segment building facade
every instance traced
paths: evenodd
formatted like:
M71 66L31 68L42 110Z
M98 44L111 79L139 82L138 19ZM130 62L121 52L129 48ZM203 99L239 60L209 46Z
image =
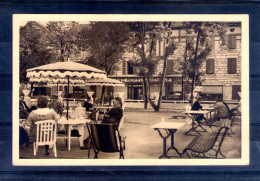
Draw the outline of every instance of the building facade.
M200 86L200 95L207 100L216 100L220 98L224 100L237 100L240 98L239 93L241 90L241 36L241 23L231 23L227 23L227 43L222 47L220 37L214 35L210 35L212 49L211 53L203 63L200 70L203 74L202 78L203 80ZM172 35L178 46L173 55L168 58L167 63L165 87L163 89L163 99L186 99L183 95L182 76L178 71L178 67L184 56L185 45L187 33L181 26L172 31ZM125 92L124 99L139 100L143 98L143 90L142 79L137 75L134 67L132 67L129 61L134 54L129 51L124 54L121 64L122 69L118 71L110 77L124 82L126 86L124 87L115 88L114 92ZM163 58L158 65L157 69L157 73L153 76L150 87L151 87L151 99L157 93L159 92L159 87L160 73L162 72L163 62ZM159 41L156 46L156 53L158 57L163 57L165 46L164 42Z

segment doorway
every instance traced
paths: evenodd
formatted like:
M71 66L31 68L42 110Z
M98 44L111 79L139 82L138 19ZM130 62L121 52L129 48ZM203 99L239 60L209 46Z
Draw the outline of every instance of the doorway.
M240 92L241 92L241 85L232 85L232 100L239 100L240 98L239 94L237 93Z

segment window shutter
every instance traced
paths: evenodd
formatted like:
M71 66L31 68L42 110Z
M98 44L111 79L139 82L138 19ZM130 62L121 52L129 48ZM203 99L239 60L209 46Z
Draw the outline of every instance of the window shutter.
M236 35L228 35L228 48L231 49L236 49Z
M126 61L124 59L123 61L122 64L123 62L122 69L123 69L122 74L125 75L126 73Z
M228 74L236 74L237 72L236 63L237 59L235 58L228 58L228 63L227 61L228 65Z
M208 59L206 62L206 73L209 74L214 74L215 73L214 70L214 59Z
M133 67L133 74L136 75L137 73L137 68L135 67Z
M172 61L171 59L167 61L166 74L169 75L173 74L173 59Z

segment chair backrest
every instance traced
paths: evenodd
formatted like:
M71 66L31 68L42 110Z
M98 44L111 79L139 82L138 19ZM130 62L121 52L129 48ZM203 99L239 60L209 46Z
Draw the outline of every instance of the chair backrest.
M231 111L229 107L226 102L223 101L223 103L226 107L230 114Z
M89 119L90 119L96 123L98 119L99 114L99 110L97 110L99 109L95 110L86 117Z
M123 124L125 117L124 113L122 117L123 118L121 118L118 126L118 130L120 130Z
M41 121L37 121L35 124L37 125L37 130L36 141L38 145L50 145L55 144L56 140L56 128L57 130L56 122L53 120L45 120Z
M104 152L110 152L108 153L115 152L119 152L120 150L119 145L121 144L117 144L120 142L120 137L117 124L107 124L103 123L101 124L88 124L86 125L90 127L90 129L88 128L90 132L91 139L94 147L98 150Z
M230 129L231 125L231 123L230 119L226 119L222 126L220 127L216 135L214 143L215 143L217 139L219 142L219 148L220 148L225 138L226 134L227 134L229 129Z
M226 102L223 101L223 103L226 107L228 110L229 114L228 118L229 116L229 120L230 118L231 120L234 115L233 111L231 111L231 110Z

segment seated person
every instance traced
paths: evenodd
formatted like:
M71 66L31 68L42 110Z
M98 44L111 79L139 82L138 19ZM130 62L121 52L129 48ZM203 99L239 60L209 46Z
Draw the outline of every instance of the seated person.
M109 111L105 113L104 118L102 122L103 123L115 123L119 124L120 121L123 115L122 104L121 99L118 97L116 97L113 102L113 108L109 110Z
M89 97L88 96L83 105L83 108L84 106L87 112L91 111L92 112L90 109L91 108L94 106L90 103L91 98Z
M217 102L214 106L215 107L213 107L216 113L212 118L212 121L211 119L210 124L214 123L215 121L219 121L221 118L224 119L228 118L230 114L229 108L225 104L223 101L221 101L220 97Z
M22 119L27 119L30 109L29 108L25 102L24 100L24 96L20 96L19 101L19 118Z
M48 106L48 99L45 97L40 97L38 100L37 105L38 109L31 112L28 117L26 122L25 126L28 127L28 135L30 139L30 141L33 141L33 143L36 139L36 135L37 131L36 129L37 127L35 123L38 121L47 120L54 120L57 122L59 118L58 114L52 109L50 109L46 106ZM45 147L45 155L49 155L48 149L49 147L47 144Z
M30 141L28 135L25 130L24 127L20 126L19 129L19 147L23 145L24 144L26 144L27 148L30 144Z
M62 116L62 114L64 110L63 105L63 101L61 97L57 98L58 99L54 102L53 107L54 111L61 116Z
M200 105L201 101L201 97L198 97L196 101L194 103L191 109L192 110L203 110L201 104ZM206 120L206 119L203 114L201 114L197 116L195 120L198 122L199 122L203 119Z
M19 118L22 119L27 119L28 116L31 111L32 113L32 111L37 109L38 108L34 105L33 105L29 108L25 102L24 100L24 96L20 96L19 101Z
M107 112L105 113L104 118L101 124L103 123L107 124L105 123L117 123L119 126L119 123L123 115L122 104L121 99L118 97L116 97L113 102L113 108ZM91 147L90 144L90 137L88 137L88 138L84 140L84 147L81 148L82 150L87 149L90 147Z

